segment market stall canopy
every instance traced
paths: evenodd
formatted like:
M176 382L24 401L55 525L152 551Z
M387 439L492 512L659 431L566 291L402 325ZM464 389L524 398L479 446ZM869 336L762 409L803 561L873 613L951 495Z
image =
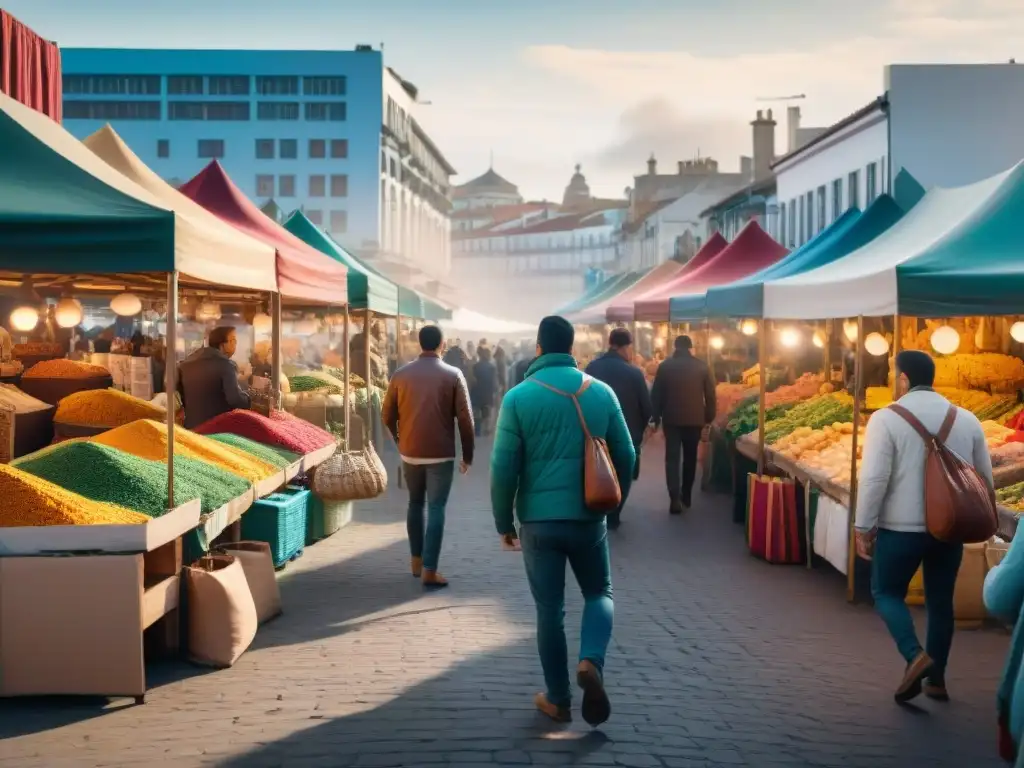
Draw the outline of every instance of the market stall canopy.
M608 286L621 278L621 273L606 277L585 290L580 296L564 305L559 306L552 314L563 316L585 306L589 303Z
M452 310L412 289L402 286L398 286L398 299L399 313L404 317L416 318L434 322L452 317Z
M660 280L657 284L652 281L644 291L633 295L626 301L613 300L606 312L606 318L609 323L622 322L629 322L635 319L635 302L659 295L668 282L679 280L701 268L730 244L719 232L715 232L698 251L674 276Z
M667 284L655 295L635 301L635 318L640 321L664 322L670 320L670 300L676 296L704 292L711 287L725 284L754 273L779 261L789 251L764 231L756 221L751 220L729 245L699 268L685 275L681 275Z
M276 271L278 291L285 297L321 303L339 305L347 303L347 271L342 264L311 247L268 217L238 189L215 159L192 179L180 188L180 192L225 221L276 250Z
M177 269L187 274L214 283L270 292L277 291L274 248L230 226L164 181L138 158L111 127L107 125L86 138L83 143L111 167L145 189L176 214L176 239L183 238L189 247L178 252Z
M178 241L174 213L153 195L110 167L58 124L0 92L0 269L22 272L82 273L167 272L176 269L176 252L187 249L186 237Z
M577 307L570 313L562 314L566 316L581 313L603 304L610 299L629 289L656 268L647 268L649 269L631 271L620 274L617 280L606 285L603 290L594 295L589 301Z
M307 244L346 266L349 304L352 309L361 310L368 309L381 315L394 316L399 312L398 287L393 283L365 265L358 259L348 252L300 211L294 211L284 224L284 228Z
M440 324L450 335L458 333L466 334L473 333L516 336L535 333L537 329L537 325L495 318L464 308L458 308L453 311L450 319L442 320Z
M930 315L924 309L946 308L938 314L987 314L1010 305L1020 310L1019 300L1000 298L1004 289L1008 298L1022 287L1024 254L1018 229L1024 213L1023 164L1008 171L971 185L951 189L933 188L897 223L868 244L827 265L793 276L764 283L764 317L783 319L814 319L890 315L896 313ZM901 288L911 291L903 297Z
M680 272L685 267L678 262L670 260L661 264L647 272L632 285L620 291L615 294L567 316L570 321L577 324L586 325L603 324L610 322L607 318L607 311L612 304L627 303L631 305L632 300L658 285L663 283Z
M763 310L763 286L766 281L796 275L832 263L870 242L892 226L903 216L903 209L889 195L882 195L874 200L864 213L855 208L849 209L816 237L778 262L754 274L733 283L708 289L706 294L677 297L671 300L672 318L715 317L760 318Z

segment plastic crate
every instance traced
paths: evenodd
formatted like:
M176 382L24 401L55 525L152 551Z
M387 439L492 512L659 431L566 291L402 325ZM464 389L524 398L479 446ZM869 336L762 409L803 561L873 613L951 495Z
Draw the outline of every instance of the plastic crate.
M306 545L310 545L335 533L341 528L351 522L353 501L326 501L311 493L309 497L306 537Z
M293 487L289 487L281 491L271 494L256 501L242 517L242 538L247 540L264 541L270 544L274 566L279 568L302 553L305 545L309 502L311 495L309 491Z

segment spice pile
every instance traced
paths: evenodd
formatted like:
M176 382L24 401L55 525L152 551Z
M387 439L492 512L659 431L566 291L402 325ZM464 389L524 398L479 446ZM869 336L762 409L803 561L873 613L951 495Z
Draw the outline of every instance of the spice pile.
M17 388L16 386L8 384L0 384L0 402L13 408L16 413L28 413L46 409L52 407L46 403L31 396Z
M154 404L113 389L76 392L60 400L54 418L57 423L97 426L117 427L141 419L163 419L167 411Z
M235 434L226 433L208 435L211 439L244 451L260 460L283 469L294 463L300 458L299 454L277 447L263 444Z
M243 451L196 434L183 428L175 428L175 455L205 461L220 467L253 483L269 478L280 471L277 467L259 460ZM165 463L167 457L168 441L166 425L150 420L141 420L119 427L90 439L94 442L116 448L139 457Z
M54 359L39 362L31 367L23 374L23 378L77 379L87 379L110 376L109 371L105 368L87 363L62 359Z
M195 432L201 435L224 433L230 433L242 436L263 444L276 446L302 454L307 454L335 443L335 439L330 433L296 417L281 411L274 411L270 418L245 410L235 410L215 417L196 428Z
M159 517L167 511L167 468L165 463L142 458L108 446L87 441L68 442L19 463L18 469L97 502L105 502L140 512L150 517ZM202 513L207 514L247 492L251 486L246 480L209 463L185 457L176 457L174 479L175 507L198 497L201 501Z
M0 507L0 527L11 527L67 525L137 524L148 522L149 518L144 514L119 506L93 501L8 465L0 465L0 498L4 499Z

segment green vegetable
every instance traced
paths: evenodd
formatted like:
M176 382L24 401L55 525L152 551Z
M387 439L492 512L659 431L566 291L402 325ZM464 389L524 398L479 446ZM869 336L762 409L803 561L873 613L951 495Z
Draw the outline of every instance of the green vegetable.
M295 393L302 392L325 391L331 394L340 394L341 392L338 387L316 377L304 375L298 375L289 378L290 390Z
M276 446L267 445L233 433L221 433L207 436L222 443L242 450L267 463L280 468L285 468L299 459L299 454L287 450Z
M772 444L800 427L808 427L818 429L836 422L852 422L853 412L852 405L842 402L833 395L821 395L794 406L785 415L765 422L765 443Z
M734 438L756 431L758 426L759 396L754 396L740 402L733 411L727 426L728 433ZM766 409L766 422L780 417L796 405L793 403L785 403Z

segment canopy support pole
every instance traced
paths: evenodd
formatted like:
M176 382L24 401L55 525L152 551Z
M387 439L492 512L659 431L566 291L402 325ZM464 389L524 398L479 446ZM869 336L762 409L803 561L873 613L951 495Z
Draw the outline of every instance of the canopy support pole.
M891 346L891 354L890 369L893 373L892 398L894 402L898 399L898 378L895 365L896 358L901 351L901 319L899 313L893 314L893 342Z
M859 423L861 412L861 395L863 371L863 359L864 319L862 315L857 318L857 337L854 366L854 390L853 423L850 491L848 564L847 585L847 600L852 603L855 599L855 570L856 560L855 537L855 526L857 498L857 458L859 438Z
M343 390L344 400L344 407L343 422L344 432L343 447L345 451L349 451L350 439L350 385L351 369L350 364L351 360L350 351L350 317L349 306L347 303L344 308L343 347L343 359L345 374Z
M272 328L271 332L272 376L272 385L271 389L273 396L272 408L280 408L282 403L281 392L282 364L283 351L282 346L282 305L280 293L274 291L271 295L271 310Z
M165 368L165 391L167 395L167 408L166 419L168 446L167 473L167 510L175 509L174 480L174 437L176 412L177 374L178 274L175 270L167 274L167 325L166 336L167 346Z
M761 318L758 329L759 335L758 344L759 390L758 425L758 442L757 469L759 477L764 473L765 465L765 435L767 378L766 373L767 339L767 321Z
M401 314L397 314L396 317L396 371L402 364L402 316Z
M367 420L365 427L367 439L372 441L377 432L377 428L372 399L372 383L371 374L372 370L371 351L371 325L372 313L368 308L365 310L364 333L365 379L366 389L366 408Z

